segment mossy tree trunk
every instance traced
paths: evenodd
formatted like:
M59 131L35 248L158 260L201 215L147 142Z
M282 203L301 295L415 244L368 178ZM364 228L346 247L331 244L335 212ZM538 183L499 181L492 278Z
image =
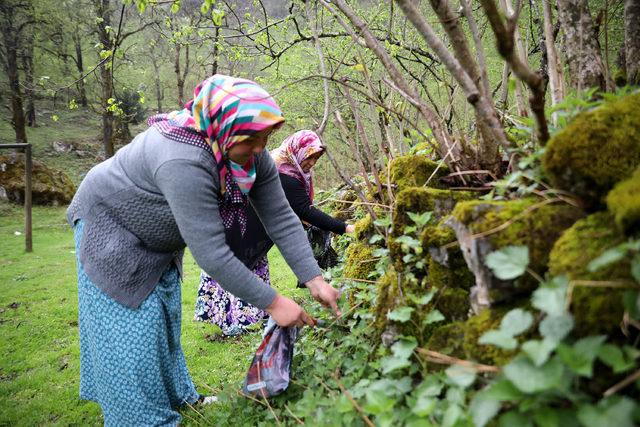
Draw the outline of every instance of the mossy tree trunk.
M113 71L110 64L105 61L100 64L101 100L102 132L102 142L105 155L107 158L113 156L114 152L113 136L114 122L114 117L112 112L107 109L108 105L108 101L114 97L113 82ZM110 0L94 0L94 8L99 19L96 20L98 37L104 51L108 51L114 49L114 43L110 36L112 17L112 10Z
M624 11L625 33L625 45L626 67L627 83L636 85L640 84L640 1L636 0L625 0Z
M602 92L606 90L605 66L601 57L598 39L587 0L558 0L559 19L565 35L565 57L569 68L571 84L575 89L582 90L597 86Z

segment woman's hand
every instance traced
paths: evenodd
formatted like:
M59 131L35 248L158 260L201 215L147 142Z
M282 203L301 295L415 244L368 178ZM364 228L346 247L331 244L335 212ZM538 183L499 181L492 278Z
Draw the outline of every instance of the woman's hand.
M276 323L278 325L283 327L294 326L300 327L304 325L315 326L315 320L309 315L294 301L286 297L277 294L275 298L272 302L266 309L266 310Z
M340 292L329 284L321 276L317 276L305 283L306 287L309 289L311 294L316 301L320 302L323 306L332 308L337 317L341 315L337 302L340 296Z
M345 233L350 234L351 234L355 232L355 225L351 224L347 224L346 228L345 229Z

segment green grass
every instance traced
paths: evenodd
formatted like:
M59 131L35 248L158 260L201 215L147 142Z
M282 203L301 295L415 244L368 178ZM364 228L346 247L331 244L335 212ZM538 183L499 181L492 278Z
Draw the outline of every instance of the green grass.
M39 425L43 424L66 425L99 425L103 422L98 404L79 400L79 341L77 321L77 290L74 247L72 231L64 219L65 208L35 207L33 213L33 253L24 253L24 235L15 235L23 231L22 210L19 206L0 204L0 283L0 425ZM215 326L192 321L199 274L199 269L188 252L184 261L182 344L191 375L199 391L206 394L217 393L223 386L240 385L260 338L256 333L221 342L217 337L220 330ZM306 292L295 289L295 278L278 252L274 249L269 255L273 285L286 295L299 299L306 296ZM198 424L199 415L192 411L184 411L184 424ZM223 406L219 408L206 408L206 412L225 410Z

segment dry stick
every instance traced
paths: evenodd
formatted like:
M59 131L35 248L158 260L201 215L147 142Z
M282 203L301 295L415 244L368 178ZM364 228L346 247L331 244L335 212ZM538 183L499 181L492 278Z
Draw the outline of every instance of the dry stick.
M290 409L287 404L285 404L285 408L288 412L298 423L298 424L303 425L305 424L302 420L295 415Z
M316 206L319 206L329 201L342 202L340 203L351 204L361 204L365 205L376 206L384 208L390 208L393 206L378 203L370 202L355 201L351 201L333 198L327 198L318 203Z
M440 364L458 365L471 368L479 372L485 372L496 373L500 372L500 368L495 366L480 364L474 362L453 357L431 350L418 347L416 351L426 358L429 361Z
M369 192L369 194L373 194L373 187L369 179L367 171L359 151L355 143L354 138L349 138L349 132L345 124L339 111L337 109L334 113L339 130L343 140L346 140L356 158L357 162L360 167L363 178Z
M608 397L616 393L620 390L629 385L640 378L640 370L638 370L632 374L610 388L603 393L603 397Z
M363 20L348 6L344 0L334 0L333 2L357 29L364 39L367 46L383 64L387 72L391 77L397 87L405 93L408 100L413 103L416 103L419 112L426 120L433 132L434 137L444 146L440 148L443 156L452 143L450 136L445 132L440 123L440 117L429 107L424 102L419 96L415 90L404 78L390 56L384 49L380 43L373 35ZM329 2L325 0L318 0L322 5L333 14L338 22L355 38L358 38L353 29L341 17L333 8Z
M372 427L376 427L371 420L364 412L346 388L342 384L339 379L338 373L336 371L333 376L339 387L342 392L358 412L363 420L367 426Z
M360 138L359 138L364 147L367 158L377 187L378 192L383 198L383 191L381 182L368 138L360 117L357 106L348 88L345 87L344 94L351 109L353 114L356 125L356 129Z
M326 75L326 67L325 60L321 44L319 39L316 24L317 26L317 16L312 26L309 10L310 4L309 2L305 8L306 17L312 30L313 41L318 55L321 75ZM321 122L315 132L321 137L328 121L330 105L328 81L323 79L324 106L323 111L323 117Z
M531 95L529 99L530 106L536 120L537 126L537 137L541 145L545 145L549 138L549 133L544 111L545 97L545 90L544 83L541 77L538 73L532 71L529 67L515 51L514 40L514 32L517 25L517 14L520 10L516 8L516 15L509 17L505 25L502 19L502 16L493 0L480 0L496 37L498 50L500 54L509 64L511 69L518 78L526 83L531 90Z

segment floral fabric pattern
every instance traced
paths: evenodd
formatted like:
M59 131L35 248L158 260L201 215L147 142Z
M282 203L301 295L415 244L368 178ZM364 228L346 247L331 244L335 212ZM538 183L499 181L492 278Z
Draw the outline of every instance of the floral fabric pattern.
M247 328L268 317L266 312L248 303L226 291L212 278L202 271L200 281L196 303L194 320L211 323L220 327L224 335L229 336L238 335L245 332ZM265 282L265 286L270 286L269 267L266 255L257 262L252 271Z

